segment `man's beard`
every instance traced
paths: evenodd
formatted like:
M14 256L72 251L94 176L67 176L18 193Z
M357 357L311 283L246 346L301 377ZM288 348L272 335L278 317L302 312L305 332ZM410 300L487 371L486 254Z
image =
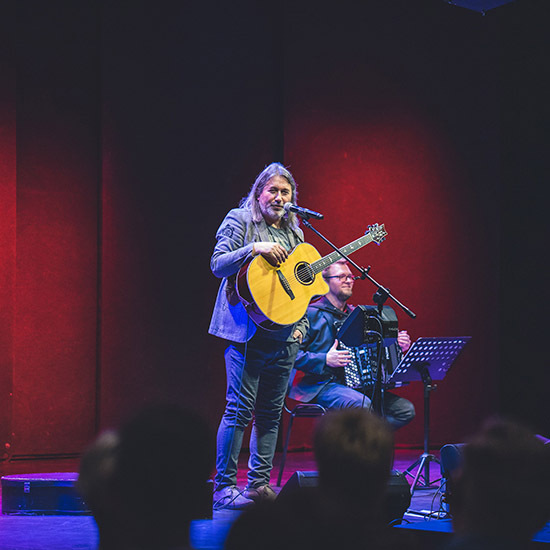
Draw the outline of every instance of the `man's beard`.
M282 208L279 209L275 208L271 205L266 208L266 213L272 218L282 219L283 218L285 214L285 210Z
M336 295L339 300L343 302L345 302L351 297L352 293L352 289L344 290L346 289L341 289L339 293Z

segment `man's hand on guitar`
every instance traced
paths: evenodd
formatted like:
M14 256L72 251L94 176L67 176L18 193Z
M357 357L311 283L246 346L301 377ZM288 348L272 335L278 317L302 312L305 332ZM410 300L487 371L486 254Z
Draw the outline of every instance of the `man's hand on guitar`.
M270 263L274 266L278 267L288 258L288 254L284 247L277 243L273 242L256 242L253 249L255 255L260 254Z
M347 365L351 359L351 355L349 351L345 350L337 350L338 340L335 340L335 342L327 353L326 362L327 366L333 368L343 367Z

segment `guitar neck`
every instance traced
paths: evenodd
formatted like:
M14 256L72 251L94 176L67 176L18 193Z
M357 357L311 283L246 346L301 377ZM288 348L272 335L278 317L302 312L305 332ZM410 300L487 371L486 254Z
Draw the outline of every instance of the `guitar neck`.
M319 273L343 257L338 252L334 251L328 255L312 263L311 266L315 274ZM347 256L368 244L374 240L370 234L366 234L338 250Z

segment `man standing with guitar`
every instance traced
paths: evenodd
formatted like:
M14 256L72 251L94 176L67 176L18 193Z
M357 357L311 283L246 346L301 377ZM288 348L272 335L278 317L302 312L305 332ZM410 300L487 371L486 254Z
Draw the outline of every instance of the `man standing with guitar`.
M289 396L293 399L303 402L320 404L327 409L337 409L351 407L370 407L371 400L360 392L345 385L343 369L351 360L350 351L339 349L336 337L339 328L354 308L347 303L353 292L354 278L346 261L342 259L325 269L322 274L329 287L329 292L308 307L307 314L310 324L310 328L300 348L295 364L295 368L306 373L302 379L290 389ZM397 429L409 423L416 416L413 404L405 398L385 391L383 414L393 428ZM406 353L412 343L406 331L399 331L397 341L401 353Z
M214 275L222 278L208 332L228 341L225 356L227 383L226 406L217 434L217 452L214 500L214 509L242 509L257 501L274 499L276 495L269 484L281 413L290 375L299 346L307 332L308 321L305 315L295 323L283 326L276 326L277 330L266 330L254 324L237 293L237 277L242 267L260 253L270 265L277 268L284 263L292 249L305 240L294 213L285 211L285 203L296 203L297 195L296 183L290 172L279 163L272 163L259 174L248 195L241 202L239 208L233 209L227 214L216 234L217 241L211 260L211 268ZM237 489L237 467L244 431L253 417L247 487L243 490Z

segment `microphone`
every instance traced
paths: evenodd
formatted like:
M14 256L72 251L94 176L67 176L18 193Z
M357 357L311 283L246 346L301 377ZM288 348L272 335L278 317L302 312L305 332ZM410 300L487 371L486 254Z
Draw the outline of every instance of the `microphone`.
M317 219L323 219L324 217L323 215L317 212L296 205L292 203L284 203L284 209L287 213L289 212L293 212L306 219L310 217Z

